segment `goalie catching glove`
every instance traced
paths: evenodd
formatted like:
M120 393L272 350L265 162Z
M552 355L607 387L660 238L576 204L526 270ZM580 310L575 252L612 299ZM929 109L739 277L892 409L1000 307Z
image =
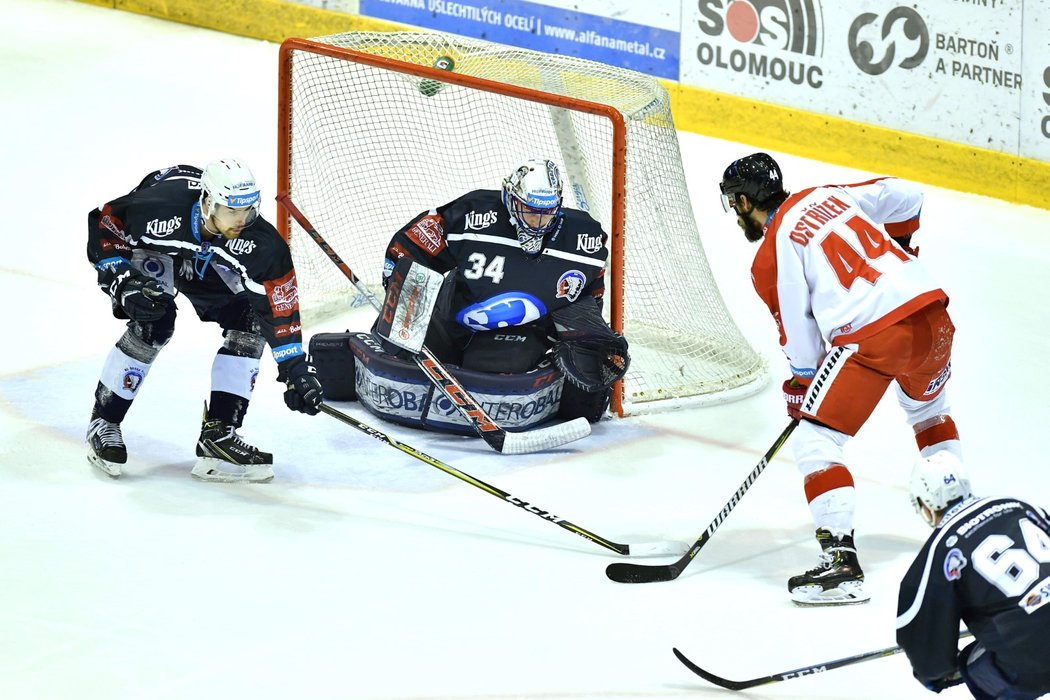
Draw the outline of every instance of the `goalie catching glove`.
M574 303L550 313L557 335L553 350L555 363L566 379L583 391L593 393L609 390L613 384L625 375L630 365L627 340L609 327L601 315L597 300L593 297L585 297Z

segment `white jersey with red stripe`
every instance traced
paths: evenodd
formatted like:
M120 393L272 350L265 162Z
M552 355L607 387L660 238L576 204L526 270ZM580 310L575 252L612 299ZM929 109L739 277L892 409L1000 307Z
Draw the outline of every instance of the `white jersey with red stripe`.
M923 196L915 186L894 178L881 178L852 185L829 185L806 189L789 197L768 219L764 237L751 269L755 289L777 321L782 346L794 374L804 380L812 378L829 345L847 345L873 335L924 306L946 296L923 265L891 239L910 234L918 228Z

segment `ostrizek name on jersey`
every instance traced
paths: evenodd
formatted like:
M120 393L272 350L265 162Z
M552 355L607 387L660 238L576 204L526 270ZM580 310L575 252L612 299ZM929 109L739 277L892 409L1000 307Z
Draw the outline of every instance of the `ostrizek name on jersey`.
M482 230L489 227L497 221L498 213L491 210L484 212L478 212L472 211L465 214L464 219L466 230Z
M182 216L174 216L166 220L153 219L146 224L145 235L162 236L170 235L175 232L182 224Z

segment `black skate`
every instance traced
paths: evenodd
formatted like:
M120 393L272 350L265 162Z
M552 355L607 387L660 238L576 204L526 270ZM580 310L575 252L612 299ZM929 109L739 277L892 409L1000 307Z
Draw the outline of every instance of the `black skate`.
M206 481L223 482L269 482L275 477L272 468L272 454L262 451L244 441L236 431L235 427L218 420L209 420L205 419L196 449L198 460L191 473L193 477Z
M114 478L119 478L121 474L121 466L127 462L127 449L122 437L120 424L108 421L98 416L97 412L93 411L86 437L89 448L87 458L89 463Z
M852 534L839 537L824 529L818 529L815 534L822 549L818 566L800 575L791 577L787 584L794 603L801 606L834 605L847 605L867 602L871 597L863 589L864 574L860 566Z

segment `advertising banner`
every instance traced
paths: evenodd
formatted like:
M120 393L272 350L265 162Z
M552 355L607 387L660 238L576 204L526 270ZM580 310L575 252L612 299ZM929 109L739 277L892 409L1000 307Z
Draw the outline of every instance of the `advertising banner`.
M1023 63L1024 88L1022 92L1020 115L1020 143L1021 155L1045 162L1050 162L1050 0L1026 0L1024 16L1024 54Z
M601 2L550 0L546 3L513 0L360 0L360 14L404 24L550 53L573 56L633 70L675 81L679 78L680 16L681 0L648 0L644 3L620 3L622 11L617 11L612 0ZM597 14L586 12L590 5Z
M1007 153L1018 153L1018 128L1022 118L1022 5L1020 0L867 0L858 3L835 0L695 0L683 14L681 83L692 86ZM1048 31L1044 19L1040 28L1045 56ZM1047 0L1028 0L1027 5L1045 4Z

